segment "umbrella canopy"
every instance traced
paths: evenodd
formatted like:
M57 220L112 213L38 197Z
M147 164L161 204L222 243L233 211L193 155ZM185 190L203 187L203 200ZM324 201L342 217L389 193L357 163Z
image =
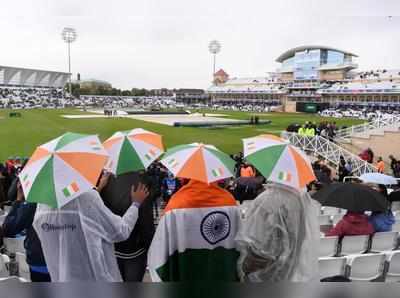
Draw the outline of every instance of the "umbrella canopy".
M165 151L162 142L162 137L155 133L140 128L127 131L117 132L103 143L110 156L107 167L113 174L119 175L145 169Z
M394 177L380 173L367 173L362 175L358 178L361 180L365 183L370 183L386 185L396 185L399 183L398 182Z
M220 151L215 147L211 145L206 145L198 143L194 143L192 144L182 145L174 147L167 151L161 162L163 165L177 177L192 179L207 183L211 183L216 181L234 176L234 170L235 162L226 154Z
M314 172L308 158L303 152L277 136L271 135L262 135L251 138L243 139L244 149L244 156L246 160L253 164L257 169L267 180L287 185L298 189L302 189L308 184L316 179Z
M81 194L89 190L95 186L103 168L107 161L108 155L97 136L72 133L67 133L37 148L29 160L27 164L19 176L25 197L27 201L46 204L54 208L60 208Z
M397 191L393 191L389 194L388 199L391 202L399 202L400 200L400 190L395 190Z
M361 184L341 183L335 183L326 186L314 194L313 198L319 202L323 206L327 206L336 207L355 212L374 211L383 211L387 210L388 202L384 196L370 187Z

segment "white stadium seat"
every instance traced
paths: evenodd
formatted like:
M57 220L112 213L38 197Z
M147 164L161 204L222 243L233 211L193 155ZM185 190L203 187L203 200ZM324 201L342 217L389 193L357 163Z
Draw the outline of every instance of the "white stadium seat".
M6 248L6 251L11 254L14 254L18 252L25 253L24 243L25 237L19 237L15 238L5 238L3 239L5 248Z
M382 276L386 257L385 254L379 253L377 254L370 254L356 255L348 258L347 264L350 268L350 272L348 277L353 281L372 281Z
M345 255L360 254L364 252L368 249L369 241L369 235L358 235L356 236L344 236L341 243L340 251L340 255Z
M341 209L340 208L332 207L326 207L326 206L321 208L324 215L336 215L341 213Z
M339 238L337 237L322 237L321 239L320 237L319 253L319 257L331 257L336 255L337 250L337 246Z
M379 252L390 251L396 248L399 235L398 232L378 232L380 233L375 233L372 238L371 248L370 251L373 252Z
M346 257L332 258L327 257L329 258L319 258L318 262L319 266L319 273L320 279L339 275L345 275Z
M5 221L6 215L0 215L0 226L3 225L4 221Z
M320 215L318 216L319 222L320 227L322 225L331 225L331 216L329 215Z
M29 266L26 261L26 255L22 253L18 252L16 254L16 260L18 264L19 276L20 277L28 281L30 280L30 270Z
M400 221L396 221L396 222L392 227L392 231L399 232L400 232Z
M343 217L343 215L339 214L335 215L334 215L331 217L332 225L336 225Z
M395 217L396 221L400 221L400 211L395 211L397 212L393 212L393 214Z
M394 252L387 253L388 271L387 270L385 281L388 282L400 282L400 251L392 251Z
M400 211L400 202L393 202L391 208L392 211Z
M3 207L5 214L8 214L9 212L12 208L12 206L7 206L7 205Z
M0 254L0 278L4 278L9 276L9 272L7 266L7 265L10 261L8 257L8 256Z

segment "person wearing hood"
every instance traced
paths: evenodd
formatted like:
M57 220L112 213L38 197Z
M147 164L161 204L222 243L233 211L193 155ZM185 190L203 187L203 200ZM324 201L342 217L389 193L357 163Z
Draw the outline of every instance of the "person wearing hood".
M318 242L320 236L318 218L320 207L316 201L312 200L308 193L282 184L273 183L267 185L265 190L257 198L246 205L246 209L243 213L238 232L235 240L240 251L240 255L237 266L240 279L246 282L259 282L270 281L274 282L285 281L305 282L319 279L318 274Z
M89 190L59 209L55 209L43 204L38 204L33 224L41 242L49 273L53 282L86 282L90 281L121 282L122 280L115 255L114 243L123 241L128 238L137 222L140 205L146 200L149 194L147 187L140 183L130 191L130 206L122 217L114 214L105 206L99 194L107 184L111 173L103 173L97 189Z
M387 232L392 231L392 226L396 221L395 217L392 212L389 205L387 210L383 212L372 212L372 213L369 218L370 223L373 225L375 232ZM378 185L378 187L374 187L375 189L381 193L387 198L388 198L387 188L383 185Z
M365 235L372 235L375 231L373 225L369 221L368 216L362 212L354 212L348 211L338 223L325 234L326 237L333 236L343 237L344 236Z

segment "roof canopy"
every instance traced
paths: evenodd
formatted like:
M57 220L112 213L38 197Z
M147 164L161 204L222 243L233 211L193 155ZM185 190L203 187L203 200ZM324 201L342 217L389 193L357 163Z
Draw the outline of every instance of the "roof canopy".
M30 69L17 67L1 66L0 64L0 85L11 86L43 87L53 87L55 88L64 87L64 86L71 74L70 73L44 70Z
M285 60L295 55L296 52L307 50L312 50L319 49L335 51L343 53L347 55L352 55L350 56L358 57L358 56L350 52L345 51L335 48L324 46L319 46L307 45L305 46L301 46L293 48L285 52L276 59L276 62L282 63Z

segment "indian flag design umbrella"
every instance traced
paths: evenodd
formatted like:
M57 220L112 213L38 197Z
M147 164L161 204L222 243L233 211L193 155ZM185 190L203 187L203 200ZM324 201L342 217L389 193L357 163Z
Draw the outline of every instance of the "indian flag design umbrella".
M295 188L302 189L309 183L316 179L310 163L307 156L303 152L277 136L267 134L251 138L243 139L244 149L244 156L246 160L253 164L267 180L287 185Z
M174 147L167 151L161 161L162 164L177 177L192 179L207 183L211 183L216 181L234 176L234 161L227 155L211 145L206 145L198 143L191 143L193 144L182 145Z
M28 202L33 202L46 204L54 208L60 208L81 194L91 189L95 186L103 168L107 161L108 155L97 136L72 133L67 133L37 148L29 160L27 164L19 176L25 197Z
M112 173L119 175L145 169L165 151L162 142L162 137L155 133L140 128L129 131L117 132L103 143L110 156L107 167Z

